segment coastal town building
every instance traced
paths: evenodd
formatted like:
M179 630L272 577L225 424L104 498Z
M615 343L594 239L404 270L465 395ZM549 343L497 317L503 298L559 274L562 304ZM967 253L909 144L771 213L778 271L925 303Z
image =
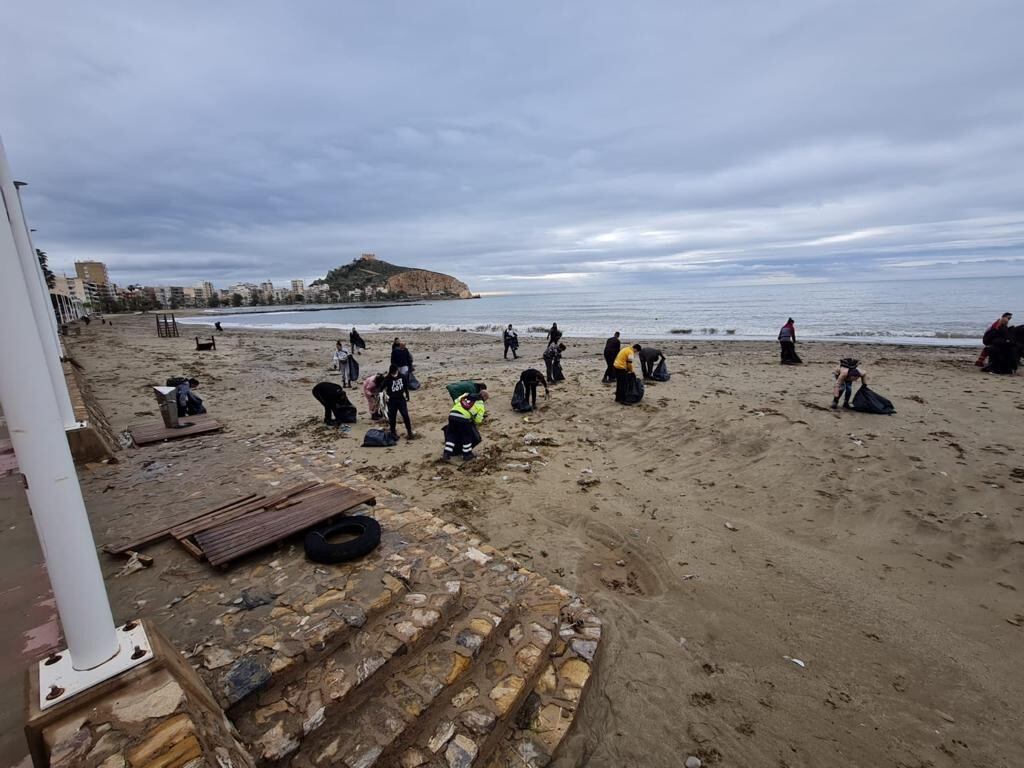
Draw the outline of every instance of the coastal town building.
M100 286L105 286L110 284L109 274L105 263L97 261L75 261L75 268L77 277L87 282L90 282Z
M291 284L292 294L304 294L305 290L304 285L304 281L300 279L292 279Z

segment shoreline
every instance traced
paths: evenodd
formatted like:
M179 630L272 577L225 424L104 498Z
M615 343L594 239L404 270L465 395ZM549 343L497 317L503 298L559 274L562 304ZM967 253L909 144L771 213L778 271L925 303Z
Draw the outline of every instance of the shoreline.
M900 347L954 348L959 349L977 346L979 351L983 345L980 338L954 336L946 337L865 336L808 337L798 342L797 348L804 344L851 344L890 345ZM500 327L491 331L453 326L419 325L411 324L361 324L361 333L372 334L397 333L453 333L500 339ZM677 342L681 343L694 342L708 343L723 342L778 343L774 337L724 333L704 334L692 333L688 334L670 333L666 335L647 335L639 337L639 341ZM227 322L220 320L224 329L276 333L283 332L349 330L350 324L316 323L287 323L271 324ZM191 314L178 318L179 324L213 326L214 320L206 320L206 315ZM581 342L604 342L604 337L564 331L563 338ZM529 339L543 339L546 333L523 331L518 336ZM220 317L232 317L230 313Z

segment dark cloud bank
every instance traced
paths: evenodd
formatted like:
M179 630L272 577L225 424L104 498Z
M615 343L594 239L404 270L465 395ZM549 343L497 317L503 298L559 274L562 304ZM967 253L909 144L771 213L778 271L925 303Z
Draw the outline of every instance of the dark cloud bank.
M183 283L316 277L365 250L393 262L452 272L483 291L674 280L755 283L903 277L1024 274L1024 44L1024 4L1017 2L804 2L479 4L445 3L58 3L11 2L2 10L4 79L0 83L0 125L15 174L30 182L24 201L39 242L59 268L85 257L106 260L117 282Z

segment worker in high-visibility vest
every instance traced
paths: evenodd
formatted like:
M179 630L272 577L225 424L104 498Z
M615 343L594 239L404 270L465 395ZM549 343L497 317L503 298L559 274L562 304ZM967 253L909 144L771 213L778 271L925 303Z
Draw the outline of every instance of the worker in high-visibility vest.
M485 402L488 398L488 393L486 389L480 391L478 395L464 395L454 402L449 414L448 424L445 430L445 441L442 461L449 461L457 446L460 450L464 461L475 459L472 448L479 440L478 433L475 427L484 421L486 413Z

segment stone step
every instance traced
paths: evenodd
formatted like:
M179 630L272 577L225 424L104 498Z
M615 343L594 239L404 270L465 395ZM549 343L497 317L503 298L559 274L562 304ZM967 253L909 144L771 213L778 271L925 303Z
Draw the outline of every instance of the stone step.
M473 609L448 626L435 640L401 667L397 666L377 694L356 711L351 710L347 716L335 713L318 733L306 740L289 764L295 768L325 768L330 765L357 768L394 765L393 756L419 732L423 721L431 710L450 696L453 690L483 658L487 658L498 637L505 635L514 619L515 609L511 601L486 597L476 602Z
M321 587L306 585L298 589L298 598L288 593L277 600L283 606L271 619L275 639L263 642L266 653L259 659L272 674L227 712L259 761L278 761L297 750L303 739L323 725L331 711L352 711L397 660L409 658L466 609L459 572L448 561L461 550L462 543L451 544L451 533L437 529L412 544L401 535L401 517L419 522L422 537L424 521L413 512L400 515L383 508L375 513L387 527L382 546L358 566L338 567L324 578L345 579L342 587L331 587L308 602L302 602ZM256 653L252 651L235 665L250 663ZM262 645L258 636L250 645ZM425 516L428 523L436 518Z
M558 638L544 671L512 724L497 742L493 753L484 764L487 768L542 768L550 763L569 730L578 710L583 693L591 677L600 640L602 627L600 619L577 598L572 601L563 609Z
M397 513L380 505L368 512L387 526L378 549L359 561L338 566L317 566L311 563L299 582L289 578L296 571L281 567L278 560L255 566L240 580L245 585L238 596L220 595L234 605L212 624L209 639L194 655L202 677L223 707L231 712L258 691L286 685L350 640L359 631L397 603L419 577L428 578L431 583L457 578L443 558L433 556L429 549L440 545L431 539L448 537L428 514ZM432 528L413 545L400 529L414 521Z
M568 597L564 591L552 587L534 574L527 574L528 582L520 597L519 618L484 663L478 664L442 706L437 707L422 727L420 737L400 755L398 764L406 768L464 768L482 764L493 752L535 686L543 685L550 656L562 643L557 634L560 612Z

